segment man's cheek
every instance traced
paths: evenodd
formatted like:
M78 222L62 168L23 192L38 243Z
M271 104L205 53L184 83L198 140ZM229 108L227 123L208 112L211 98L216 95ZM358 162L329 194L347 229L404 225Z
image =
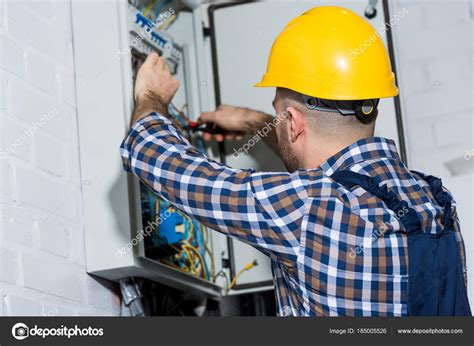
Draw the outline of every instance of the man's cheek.
M283 125L281 121L275 126L275 130L277 137L278 141L281 142L285 136L283 136L282 131L284 131L285 130Z

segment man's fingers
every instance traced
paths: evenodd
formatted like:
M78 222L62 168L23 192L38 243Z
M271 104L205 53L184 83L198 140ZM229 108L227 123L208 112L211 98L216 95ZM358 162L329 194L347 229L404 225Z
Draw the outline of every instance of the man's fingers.
M214 134L216 135L209 133L203 133L203 139L207 142L211 142L209 141L215 140L219 142L223 142L224 140L224 136L219 134Z
M150 66L152 66L158 63L160 59L160 57L156 52L152 52L154 53L149 54L144 64L146 64Z
M147 65L147 67L153 68L157 68L163 70L167 70L169 73L169 68L166 62L165 58L161 57L155 52L154 52L150 54L149 54L143 65Z
M166 62L165 58L160 57L156 65L159 68L166 71L171 74L171 72L167 63Z
M208 122L215 122L216 118L216 112L203 112L200 116L198 120L201 122L205 123Z
M155 68L166 71L170 74L171 74L171 72L165 58L160 56L158 56L158 58L155 63Z

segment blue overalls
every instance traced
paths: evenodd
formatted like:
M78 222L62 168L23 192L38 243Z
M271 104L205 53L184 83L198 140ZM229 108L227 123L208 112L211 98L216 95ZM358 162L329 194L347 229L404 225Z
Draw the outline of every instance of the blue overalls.
M404 226L404 231L407 235L409 268L408 285L408 316L471 316L460 251L455 232L451 206L452 199L447 192L443 189L441 179L416 172L412 172L428 183L438 205L444 208L443 222L444 228L437 234L433 234L423 231L417 213L409 207L407 202L400 200L395 193L380 185L380 180L350 171L340 171L333 174L331 178L340 184L348 188L358 185L380 199L397 215Z

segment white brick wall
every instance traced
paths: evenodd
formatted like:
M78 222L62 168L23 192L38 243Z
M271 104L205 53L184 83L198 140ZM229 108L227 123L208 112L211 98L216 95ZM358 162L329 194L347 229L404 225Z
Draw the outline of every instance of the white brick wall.
M79 155L76 119L70 2L41 0L34 1L0 0L0 147L3 151L0 160L0 315L118 315L119 302L114 291L114 285L98 281L86 274ZM41 118L51 110L53 115L50 119ZM32 135L24 135L26 129L32 129ZM12 149L8 155L4 155L8 148Z
M463 156L465 150L474 147L473 130L473 67L472 63L473 43L473 20L471 10L472 4L470 0L439 0L435 1L411 0L398 0L391 2L393 14L404 8L408 9L408 14L394 26L395 43L401 96L407 136L410 161L414 168L429 168L418 164L428 159L440 162L441 166L433 164L432 174L443 175L447 173L442 167L443 163Z
M405 7L409 12L394 28L394 37L399 79L399 83L409 159L411 168L442 177L446 187L450 189L458 203L457 207L466 245L470 302L474 305L474 239L472 232L474 225L474 156L467 162L463 157L467 150L474 149L474 96L473 47L474 1L470 0L391 0L392 12L396 13ZM448 165L459 165L450 169ZM457 175L452 172L463 172Z

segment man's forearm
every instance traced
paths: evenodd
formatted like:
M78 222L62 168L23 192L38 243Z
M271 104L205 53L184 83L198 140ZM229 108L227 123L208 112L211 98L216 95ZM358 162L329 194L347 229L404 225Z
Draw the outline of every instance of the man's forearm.
M155 112L164 116L168 116L168 106L162 101L160 97L152 92L149 92L145 95L141 96L136 100L134 110L132 114L131 123L130 125L132 126L138 121L146 117L151 113Z
M249 109L246 109L248 113L246 121L243 124L243 132L258 134L271 149L280 157L280 153L276 131L277 122L282 120L279 116L274 117L263 112ZM155 112L164 116L169 117L168 110L168 106L161 100L159 96L151 92L150 92L137 99L131 120L131 126L140 120L146 117L151 113Z

